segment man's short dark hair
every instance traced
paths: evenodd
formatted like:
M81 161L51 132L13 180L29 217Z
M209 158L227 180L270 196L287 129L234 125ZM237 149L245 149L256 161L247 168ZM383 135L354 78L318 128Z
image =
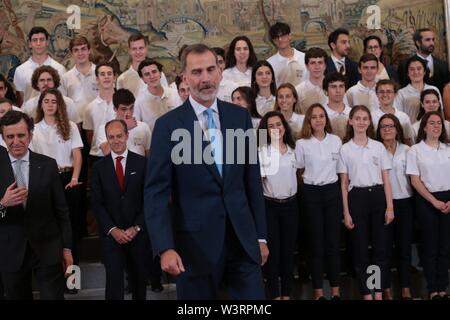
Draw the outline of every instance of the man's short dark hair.
M18 123L22 120L24 120L27 125L28 131L31 132L34 130L34 124L32 118L30 118L27 114L20 111L13 110L9 110L0 120L0 132L3 133L3 128L7 126L14 125Z
M366 63L370 61L373 61L377 63L377 69L378 67L378 59L374 54L366 53L361 56L359 60L358 67L361 67L363 63Z
M225 50L223 48L217 47L213 47L212 50L215 51L216 55L219 56L221 56L225 61L226 55Z
M396 82L394 80L390 79L381 79L383 80L379 80L376 85L376 92L378 93L380 86L385 85L391 85L393 87L395 94L398 90L398 86Z
M48 31L44 28L40 26L34 26L29 32L28 36L28 40L31 41L32 36L36 34L43 33L45 36L47 41L49 39L49 35Z
M135 103L135 98L133 94L130 90L126 89L118 89L113 95L113 104L116 109L120 106L118 105L123 105L127 106Z
M163 68L162 64L157 61L153 59L146 59L141 62L140 63L138 67L138 74L142 79L142 69L148 66L155 65L159 71L160 72L162 72Z
M113 70L113 74L116 75L118 73L115 67L112 63L108 62L101 62L96 65L95 72L96 77L98 77L99 71L100 68L105 66L111 68Z
M342 74L338 72L333 72L326 75L323 81L323 90L327 91L330 84L334 82L343 82L345 86L345 89L346 91L348 86L346 77Z
M417 48L420 48L418 47L416 42L421 42L422 38L422 33L425 32L433 32L433 30L429 28L422 28L417 30L416 30L413 36L413 41Z
M310 59L315 58L324 58L324 60L325 62L328 57L326 51L321 48L317 47L312 47L305 52L305 62L306 66L308 64Z
M133 33L135 34L131 34L128 39L128 47L130 47L131 43L139 40L144 40L144 42L146 46L148 45L148 41L146 37L141 33Z
M183 72L186 70L187 60L188 55L192 53L197 54L202 54L207 52L211 52L214 56L217 64L217 55L215 51L206 45L201 43L197 43L199 44L195 44L188 46L186 49L185 48L181 57L181 72Z
M125 133L128 134L128 130L127 125L125 121L121 119L115 119L108 121L105 125L105 133L107 137L107 130L110 125L115 123L119 123L121 124L123 128Z
M7 98L0 98L0 104L7 103L8 103L12 106L13 105L12 101Z
M270 27L269 31L269 35L272 40L280 36L286 35L291 33L291 30L289 25L285 23L280 22L276 22L275 24Z
M336 44L337 38L338 40L339 35L344 34L348 36L350 35L349 31L347 29L341 28L339 28L330 33L330 34L328 37L328 45L331 50L332 50L331 43L332 43Z

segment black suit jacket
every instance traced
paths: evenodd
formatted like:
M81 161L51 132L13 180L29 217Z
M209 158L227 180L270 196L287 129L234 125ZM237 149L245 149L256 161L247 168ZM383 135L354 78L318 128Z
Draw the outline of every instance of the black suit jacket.
M62 262L62 248L71 248L71 223L63 189L55 160L46 156L30 151L28 196L25 210L22 205L7 208L6 216L0 220L0 271L7 272L16 272L21 267L28 243L40 260L42 265L54 265ZM15 180L12 166L6 149L0 149L0 198L4 195L8 186L12 184Z
M132 226L139 225L144 231L145 227L143 209L143 197L144 183L146 168L146 162L145 158L128 150L128 153L125 169L125 191L121 192L116 175L113 160L111 154L97 161L93 167L91 187L92 204L93 210L97 218L102 236L106 236L110 229L114 227L120 228L124 230Z
M433 55L434 71L433 76L428 79L427 84L435 86L440 90L441 95L443 95L443 87L450 81L449 75L449 71L448 66L446 62L437 58ZM398 73L400 85L403 88L409 84L407 73L406 64L408 59L405 59L399 62L398 69ZM417 56L417 54L414 55ZM427 61L424 62L427 63Z
M361 76L358 70L358 64L347 57L345 59L345 66L347 82L347 87L349 88L357 84L358 81L361 80ZM337 72L335 65L331 57L328 57L326 61L326 69L325 73L326 75L330 73Z

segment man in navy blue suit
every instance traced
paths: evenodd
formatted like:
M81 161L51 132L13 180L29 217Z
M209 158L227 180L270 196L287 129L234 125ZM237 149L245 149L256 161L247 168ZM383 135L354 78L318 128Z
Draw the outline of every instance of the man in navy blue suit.
M338 72L342 74L346 77L347 81L347 87L349 88L357 84L361 77L358 70L358 64L350 59L348 55L351 49L350 42L350 35L348 30L342 28L338 28L331 33L328 38L328 44L331 51L331 55L326 60L326 69L325 74L327 75L334 72Z
M216 299L219 287L224 283L233 299L264 299L264 293L261 267L267 259L266 230L265 213L259 165L256 154L256 141L248 136L243 140L243 148L238 149L236 145L230 147L238 138L225 136L225 130L251 130L252 126L250 115L245 109L216 99L216 94L222 77L215 52L203 44L197 44L185 48L182 58L182 69L184 80L190 87L190 96L183 105L160 117L156 122L153 135L144 194L145 217L151 239L154 254L160 254L162 270L176 277L178 299ZM169 198L172 202L173 212L169 212ZM180 151L179 143L189 146ZM190 137L179 138L186 132Z

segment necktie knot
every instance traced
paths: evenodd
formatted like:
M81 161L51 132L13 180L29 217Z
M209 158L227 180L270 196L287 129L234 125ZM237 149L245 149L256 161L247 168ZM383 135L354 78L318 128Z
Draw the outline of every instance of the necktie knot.
M125 157L121 156L117 156L116 158L116 162L118 162L123 161L121 160Z

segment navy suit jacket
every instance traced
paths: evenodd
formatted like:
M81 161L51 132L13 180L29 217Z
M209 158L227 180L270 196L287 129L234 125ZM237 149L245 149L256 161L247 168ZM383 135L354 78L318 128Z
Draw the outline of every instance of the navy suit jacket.
M62 262L63 248L71 248L72 243L71 225L63 189L55 160L46 156L30 151L28 195L25 209L22 205L8 207L4 219L0 218L0 271L7 272L17 272L22 265L28 242L40 261L41 265L55 265ZM0 148L0 199L5 194L7 187L15 181L13 169L6 149Z
M149 158L145 188L145 218L149 231L154 254L158 254L168 249L175 249L181 257L187 271L197 274L205 274L211 272L211 267L217 263L224 247L226 219L228 218L242 246L250 258L259 264L261 260L258 239L266 239L266 228L265 211L259 164L257 158L256 142L251 143L248 139L244 143L246 154L241 163L236 162L238 156L235 144L233 156L224 147L223 158L231 157L235 163L223 164L223 176L221 177L215 164L206 164L200 156L200 163L194 164L194 143L202 151L208 143L202 140L203 133L193 108L188 99L183 105L159 118L156 122L152 139L152 151ZM252 129L252 123L248 111L240 107L218 100L218 107L224 146L231 142L225 135L225 129ZM182 140L187 149L175 152L186 157L187 161L176 165L171 158L172 149ZM176 137L172 142L171 137L176 129L182 129L194 139ZM168 202L172 196L173 214L169 211ZM249 162L252 155L254 162ZM198 136L194 136L194 128Z
M361 76L358 70L358 64L347 57L345 59L345 67L346 73L345 77L347 78L347 87L349 88L357 84L358 81L361 80ZM326 61L326 69L325 73L326 75L330 73L337 72L335 65L331 57L328 57Z
M124 175L125 175L125 191L121 192L116 174L113 160L111 155L106 156L95 163L93 167L91 183L92 203L93 210L98 220L101 236L106 237L111 228L116 227L125 230L132 226L138 225L145 231L145 227L143 209L143 192L146 167L146 162L145 158L128 150Z

